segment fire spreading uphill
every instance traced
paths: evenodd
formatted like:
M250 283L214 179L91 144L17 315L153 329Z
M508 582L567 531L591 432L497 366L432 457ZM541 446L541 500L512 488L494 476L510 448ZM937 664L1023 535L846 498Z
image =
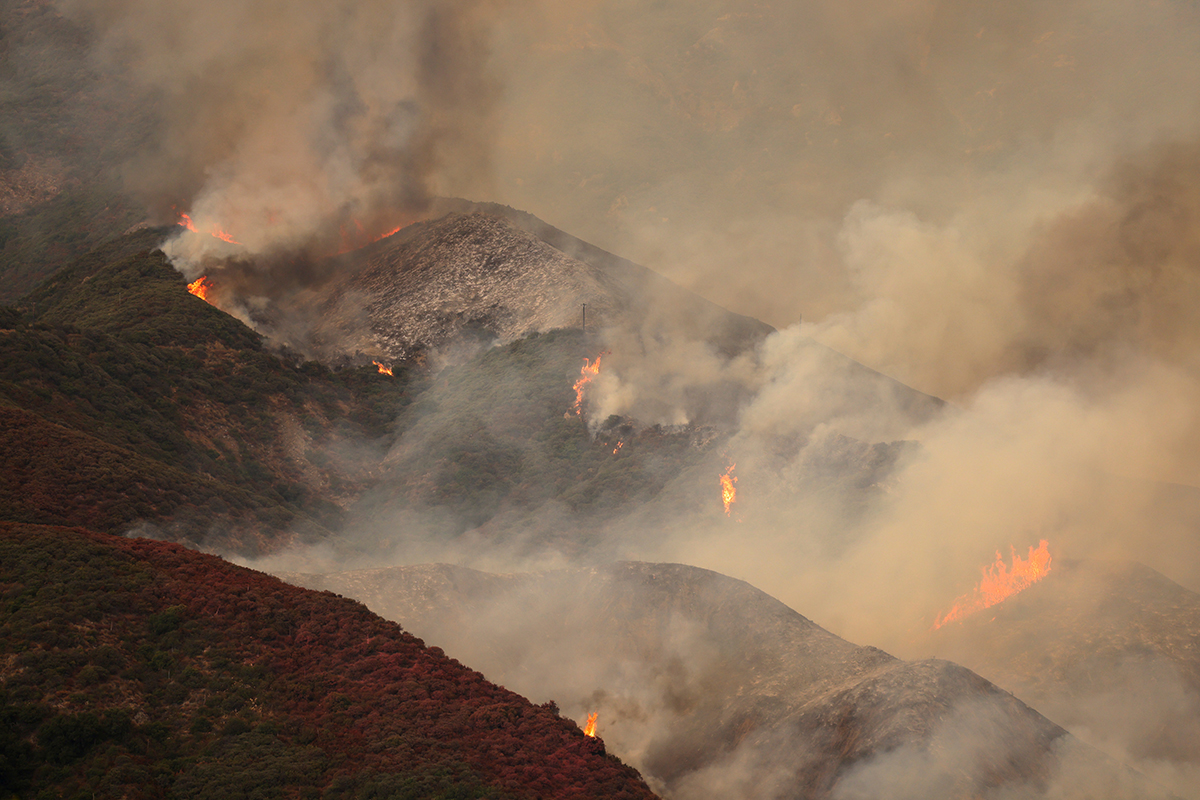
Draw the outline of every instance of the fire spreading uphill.
M964 595L957 599L949 611L936 619L933 628L938 629L950 622L959 621L972 614L997 604L1041 580L1051 569L1051 557L1046 540L1041 540L1037 548L1030 546L1027 558L1021 558L1012 547L1012 569L1005 564L998 551L994 563L981 569L983 577L972 594Z
M736 502L737 492L736 485L738 478L732 474L737 464L730 462L724 474L720 476L721 495L725 513L727 517L731 515L731 505Z
M242 244L233 239L232 235L222 229L215 224L210 227L209 231L210 235L221 240L231 244ZM180 219L177 224L193 232L199 232L188 214L181 214Z
M598 712L590 712L583 732L587 736L592 737L596 737L597 718L598 720Z
M382 364L382 363L373 360L372 362L378 369L378 373L383 375L392 376L393 374L393 369Z
M592 363L586 356L581 370L580 376L574 383L575 400L572 408L576 416L582 416L582 408L584 388L599 374L603 356L608 353L600 353Z
M207 276L203 276L198 279L188 284L187 289L189 293L202 299L208 302L208 293L212 286L207 283Z

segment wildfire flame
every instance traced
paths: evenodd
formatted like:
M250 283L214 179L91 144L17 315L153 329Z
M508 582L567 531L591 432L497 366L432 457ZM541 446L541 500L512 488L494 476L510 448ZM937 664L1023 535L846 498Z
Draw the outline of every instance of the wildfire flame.
M211 287L205 284L207 277L203 276L198 279L188 284L187 289L189 293L198 297L203 300L208 301L208 292Z
M215 225L211 226L210 234L214 237L229 243L241 245L242 243L233 239L232 235ZM190 216L185 213L180 213L180 219L177 224L193 232L198 232L198 231Z
M614 456L622 449L624 444L623 440L619 440L612 452Z
M597 724L598 712L590 712L583 732L586 736L595 737Z
M372 362L378 369L379 374L391 376L393 375L393 371L391 367L387 367L379 362L373 360Z
M949 611L934 622L934 629L999 603L1043 578L1051 570L1051 557L1046 540L1041 540L1037 548L1030 546L1027 558L1021 558L1012 547L1012 569L1007 568L998 550L995 562L990 566L981 568L982 577L973 594L965 595L957 599Z
M724 507L725 514L730 517L730 509L732 504L736 502L737 488L736 490L737 477L732 475L736 464L730 461L728 468L720 477L720 481L722 500Z
M581 369L580 378L574 383L573 387L576 396L573 406L574 413L578 416L582 414L582 404L584 387L588 384L599 374L602 356L606 353L602 353L596 357L595 363L591 363L588 358L584 358L584 365Z
M355 228L351 231L344 225L339 226L339 232L341 240L341 244L335 255L341 255L389 237L397 233L406 226L398 225L382 232L373 232L356 219L352 219Z

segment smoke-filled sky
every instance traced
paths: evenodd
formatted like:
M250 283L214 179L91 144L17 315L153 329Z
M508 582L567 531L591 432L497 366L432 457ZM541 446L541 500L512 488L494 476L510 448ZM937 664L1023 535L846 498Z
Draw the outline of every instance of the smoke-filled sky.
M744 578L857 643L903 646L896 618L919 620L940 606L996 550L1049 538L1060 555L1138 558L1193 589L1200 588L1196 503L1180 485L1200 486L1200 6L1188 0L1012 0L885 0L737 3L714 0L321 0L219 0L188 9L145 0L58 0L65 14L97 28L95 64L120 71L159 115L149 146L123 167L124 179L161 221L188 211L200 232L180 235L167 249L184 272L231 251L207 231L218 225L253 255L336 251L347 229L380 232L417 217L437 194L507 203L654 270L732 310L781 328L754 357L726 363L694 341L660 336L657 350L614 356L592 399L604 411L645 418L651 402L665 423L687 421L687 409L671 401L724 382L747 389L728 447L741 466L746 504L756 495L746 476L768 468L770 437L800 436L808 443L740 528L718 523L623 539L613 550L627 556L684 561ZM787 475L805 470L838 437L921 442L887 487L895 502L849 531L836 503L788 496ZM813 339L951 404L933 418L915 419L825 364Z
M184 10L145 0L59 0L65 14L96 29L94 62L122 73L159 115L150 143L122 168L126 182L161 220L188 211L200 232L180 235L167 249L184 271L230 250L208 230L225 229L252 255L337 248L346 229L384 230L419 215L434 195L506 202L663 273L712 300L782 328L757 359L724 366L688 341L672 341L611 373L595 400L607 410L636 416L664 385L679 394L722 380L757 392L739 420L742 446L753 454L758 436L812 431L814 409L829 414L821 429L864 438L919 438L926 456L901 476L910 490L858 557L873 565L907 551L917 572L932 564L923 541L954 553L943 566L959 568L1014 540L1013 531L1063 526L1104 530L1105 552L1138 553L1112 529L1145 516L1154 494L1106 495L1094 476L1200 484L1197 261L1200 257L1200 5L1178 0L1134 4L1117 0L807 3L437 0L294 3L237 0ZM813 379L810 337L923 391L951 400L950 412L913 430L892 424L885 406L826 402L845 390ZM1199 559L1176 534L1185 524L1154 525L1162 540L1149 560L1194 587ZM748 548L740 576L750 578L788 561ZM669 554L698 560L702 551L691 541ZM685 408L661 421L685 421Z
M743 432L787 429L811 386L797 342L813 338L921 390L952 400L954 412L917 431L892 432L924 441L929 457L909 479L933 482L913 501L926 516L939 496L971 506L945 523L1008 530L1014 497L1050 496L1048 519L1082 503L1075 483L1093 474L1200 484L1200 433L1192 411L1200 400L1198 281L1200 277L1200 5L1182 1L1070 0L1004 3L891 0L792 3L464 0L294 2L223 0L188 10L146 0L58 0L63 13L97 30L93 59L139 88L160 121L147 146L122 168L126 182L161 220L187 210L201 232L182 235L167 248L182 269L230 251L207 230L226 229L251 254L336 248L345 229L382 230L417 216L435 194L508 203L654 269L730 308L787 329L765 350L759 375L742 363L722 377L761 392L742 417ZM712 380L711 359L679 358L691 345L674 341L609 384L611 411L637 414L638 380L681 387ZM967 490L955 483L985 472L995 479ZM825 424L862 435L844 416Z
M803 319L821 324L824 341L924 390L945 396L971 390L992 377L1102 350L1126 338L1172 356L1191 348L1188 258L1193 258L1200 85L1200 10L1191 2L877 2L776 4L588 1L218 2L190 12L142 0L60 0L67 13L101 30L96 58L141 86L162 117L155 141L124 168L127 180L163 218L187 209L202 232L173 245L179 264L228 251L205 231L220 226L254 253L337 244L338 230L383 230L413 218L436 193L511 204L662 273L727 307L782 327Z

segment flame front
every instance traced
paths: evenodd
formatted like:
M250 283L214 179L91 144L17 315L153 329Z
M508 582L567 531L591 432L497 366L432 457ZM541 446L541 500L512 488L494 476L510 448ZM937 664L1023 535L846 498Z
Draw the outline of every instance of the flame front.
M203 276L198 279L188 284L187 289L189 293L198 297L203 300L208 301L207 297L210 286L205 284L207 277Z
M598 712L590 712L584 729L584 735L591 737L595 737L597 724Z
M594 363L590 363L589 358L584 358L584 365L581 369L580 378L574 383L573 387L576 397L573 405L573 409L576 415L582 415L582 404L584 387L588 384L599 374L603 352L596 359Z
M381 232L377 228L373 231L356 219L352 219L355 228L351 230L344 225L339 225L340 246L335 255L342 255L353 251L372 243L389 237L401 231L405 226L404 224L395 226Z
M241 245L242 243L235 240L230 234L214 224L211 226L210 235L229 243ZM180 218L177 224L192 232L199 232L189 214L181 213Z
M934 629L999 603L1043 578L1051 569L1051 557L1046 540L1041 540L1037 548L1030 546L1027 558L1020 558L1012 547L1012 564L1011 571L1005 564L998 550L994 564L981 569L982 577L973 594L961 596L946 614L936 619Z
M242 243L233 239L232 235L222 230L214 225L211 232L211 235L228 243L240 245Z
M393 375L393 371L391 367L387 367L379 362L373 360L372 362L378 369L379 374L391 376Z
M722 500L724 507L725 515L730 516L731 505L736 502L737 488L736 490L737 477L732 475L736 465L731 461L726 472L720 476L720 481Z

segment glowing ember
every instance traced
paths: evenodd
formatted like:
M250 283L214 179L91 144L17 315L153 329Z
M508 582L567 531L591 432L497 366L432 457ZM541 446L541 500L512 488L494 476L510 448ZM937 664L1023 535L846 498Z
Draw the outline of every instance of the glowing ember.
M724 507L725 514L729 517L731 505L736 501L737 490L736 489L737 477L732 474L736 465L731 462L728 467L725 473L720 476L720 481L722 500Z
M392 368L385 366L379 362L375 361L372 361L373 364L377 366L379 374L383 374L385 375L392 376L393 372Z
M585 386L591 382L599 373L601 364L601 360L605 353L601 353L596 359L594 363L590 363L588 358L584 358L584 365L581 369L580 378L574 383L573 387L576 397L573 405L573 409L576 415L581 415L582 411L583 391Z
M204 284L208 277L203 276L198 279L188 284L187 289L190 294L194 295L207 302L208 291L212 286Z
M622 448L624 443L623 440L619 440L616 446L612 452L615 456Z
M598 714L599 713L593 712L588 714L588 718L584 730L584 735L591 737L596 737L596 730Z
M1037 549L1030 545L1027 559L1023 559L1012 549L1012 567L1010 571L997 551L995 563L981 569L982 577L973 594L959 597L948 612L936 620L933 627L937 629L950 622L959 620L971 614L999 603L1040 580L1051 570L1051 558L1046 540L1041 540Z

